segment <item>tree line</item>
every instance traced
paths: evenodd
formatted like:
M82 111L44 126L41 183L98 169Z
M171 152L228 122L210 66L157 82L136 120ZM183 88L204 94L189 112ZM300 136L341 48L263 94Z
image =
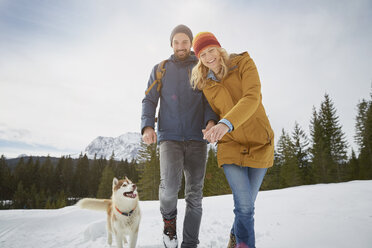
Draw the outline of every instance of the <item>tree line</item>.
M358 147L358 152L351 149L351 153L348 157L348 151L349 147L333 102L328 94L325 94L324 99L321 103L319 109L313 108L310 124L309 138L297 122L292 132L288 132L283 129L279 137L275 151L275 159L274 166L268 170L261 189L276 189L294 186L322 183L330 183L343 182L353 180L363 180L372 179L372 93L369 100L362 99L357 106L357 112L355 128L356 132L354 138Z
M138 185L139 194L142 200L159 200L160 169L159 151L156 144L148 145L141 143L141 148L137 158L139 163L142 165L140 171L140 179ZM222 169L218 168L217 164L216 151L211 147L208 152L208 156L206 166L206 171L204 183L203 194L205 196L212 196L226 194L230 194L231 191ZM178 195L179 198L184 198L184 176L183 178L181 188Z
M41 164L38 158L31 157L25 158L20 158L14 169L9 167L4 156L0 157L0 208L58 208L73 204L80 198L86 197L109 198L111 195L111 189L113 177L122 177L126 175L134 181L138 181L139 176L137 170L138 165L135 160L128 162L127 160L115 161L113 153L109 160L103 157L99 158L89 159L86 154L81 154L77 160L70 157L62 156L55 165L49 156Z
M1 155L0 162L0 209L7 209L11 208L22 209L50 209L59 208L75 204L77 200L85 197L110 198L112 193L112 181L114 177L121 178L126 176L138 185L140 200L158 200L158 191L160 180L160 169L157 145L152 145L148 146L141 142L141 149L137 159L130 162L126 160L116 161L114 152L109 160L103 157L99 158L89 159L86 154L81 154L77 160L70 157L63 156L54 164L49 156L41 163L38 157L20 158L14 169L8 166L6 158ZM214 150L209 150L208 165L206 177L206 184L211 185L204 188L204 195L208 196L231 193L224 176L222 170L218 169L216 163L216 156ZM179 192L179 197L183 198L184 193L183 189Z
M61 157L54 165L48 157L42 164L37 158L20 159L14 169L10 169L3 155L0 159L0 208L57 208L73 204L79 199L83 197L109 198L111 196L112 180L114 176L120 178L126 176L138 185L140 200L158 200L158 192L160 180L160 173L159 152L156 144L148 145L141 143L141 149L136 159L132 161L115 161L113 153L110 159L100 158L89 159L86 155L81 154L79 158L75 160L69 157ZM365 180L372 179L372 93L369 100L363 99L358 103L354 137L358 147L357 151L348 152L349 147L333 102L327 93L317 110L314 106L310 123L309 138L301 126L295 122L294 128L290 133L283 129L278 138L275 151L274 166L268 169L261 188L263 190L277 189L308 184L341 182L353 180ZM208 154L203 196L211 196L231 193L230 189L222 169L218 168L215 149L210 148ZM184 195L183 186L178 194L181 199Z

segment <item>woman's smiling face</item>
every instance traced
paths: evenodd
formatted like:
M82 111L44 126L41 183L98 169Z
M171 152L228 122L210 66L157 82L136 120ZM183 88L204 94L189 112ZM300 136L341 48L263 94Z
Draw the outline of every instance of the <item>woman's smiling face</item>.
M216 46L211 46L213 47L208 47L204 49L200 52L200 59L203 65L207 67L211 70L216 74L219 73L219 72L221 68L221 56Z

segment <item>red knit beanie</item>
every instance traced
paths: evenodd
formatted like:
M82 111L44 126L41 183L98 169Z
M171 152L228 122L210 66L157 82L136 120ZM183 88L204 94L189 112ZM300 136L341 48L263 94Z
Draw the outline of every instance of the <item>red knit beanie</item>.
M221 47L221 45L213 34L209 32L200 32L194 37L193 44L193 49L197 57L199 58L200 53L203 49L208 47L215 46Z

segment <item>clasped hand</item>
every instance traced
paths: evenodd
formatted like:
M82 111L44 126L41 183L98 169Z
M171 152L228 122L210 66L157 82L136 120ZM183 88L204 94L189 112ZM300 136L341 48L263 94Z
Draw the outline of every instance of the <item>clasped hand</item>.
M227 133L229 129L228 126L222 123L218 123L217 125L210 125L208 124L206 128L202 130L204 136L203 138L209 142L212 143L214 143L218 141Z

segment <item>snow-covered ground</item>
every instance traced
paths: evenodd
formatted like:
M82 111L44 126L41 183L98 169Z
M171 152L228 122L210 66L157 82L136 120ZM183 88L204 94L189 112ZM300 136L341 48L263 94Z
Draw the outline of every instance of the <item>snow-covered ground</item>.
M358 248L367 248L372 247L372 181L354 181L340 184L323 184L260 192L256 204L256 239L258 248ZM39 248L48 247L66 248L79 247L88 248L108 247L105 228L105 213L86 210L81 210L76 207L68 207L58 210L6 210L0 211L0 248L35 247ZM203 201L204 210L200 234L200 247L226 247L233 216L233 201L231 195L214 197L206 197ZM162 229L161 217L159 211L159 201L145 201L139 203L143 214L140 229L138 247L147 248L153 248L162 247L161 235ZM184 200L179 200L178 236L182 239L182 222L185 206Z

